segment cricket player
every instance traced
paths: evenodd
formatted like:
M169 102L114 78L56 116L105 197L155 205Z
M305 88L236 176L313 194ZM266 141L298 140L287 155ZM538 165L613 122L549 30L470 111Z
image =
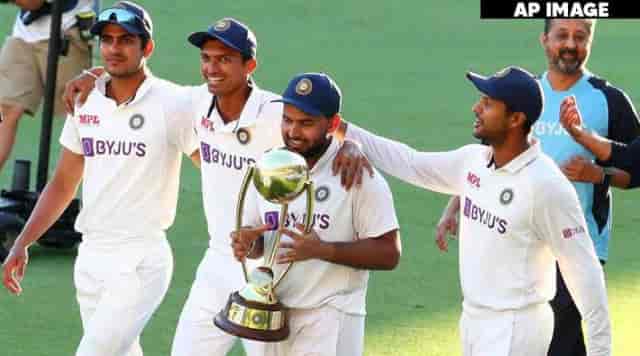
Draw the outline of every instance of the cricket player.
M257 66L257 39L248 26L233 18L225 18L216 22L205 31L195 32L188 37L189 42L200 49L201 71L206 83L193 97L192 104L198 116L192 118L200 146L203 201L210 239L209 246L197 270L196 277L178 322L172 349L172 356L211 355L225 355L237 339L214 326L213 318L224 306L230 294L243 286L244 282L241 266L233 257L228 237L234 226L235 218L234 213L242 179L250 164L256 161L267 149L284 145L278 131L282 115L282 104L271 103L280 96L258 87L251 77ZM246 352L250 355L261 355L263 344L248 340L243 340Z
M184 87L185 95L189 98L183 109L193 112L192 120L195 133L200 148L203 201L210 239L209 246L198 268L194 282L178 322L172 348L172 356L209 355L224 355L230 350L237 338L225 333L214 326L213 318L225 305L230 294L245 285L241 266L234 258L228 241L235 222L234 212L241 181L248 167L268 149L284 146L280 132L283 104L272 102L281 96L258 87L252 76L257 67L257 39L252 30L245 24L233 18L224 18L217 21L205 31L193 32L187 40L200 50L200 68L205 84L197 87ZM67 85L65 100L68 110L74 110L73 99L77 95L80 103L88 88L93 88L93 78L85 74ZM340 171L343 185L348 188L362 179L362 165L354 165ZM362 154L355 144L349 142L341 147L340 153L357 161ZM262 355L262 343L243 340L244 348L249 355ZM94 68L95 74L102 74L102 69Z
M338 141L328 136L340 123L341 92L338 86L328 75L321 73L304 73L293 78L283 94L284 110L281 129L286 148L302 155L310 168L310 179L316 184L312 231L306 235L301 232L306 206L306 194L290 203L285 226L278 226L280 207L259 197L254 187L247 193L245 221L250 227L232 233L232 245L236 258L243 260L254 242L264 233L266 237L261 245L268 244L275 230L282 229L284 234L274 274L278 277L288 262L296 262L276 290L281 302L288 308L290 335L285 341L265 344L265 356L346 355L355 356L363 354L367 286L369 270L390 270L396 267L401 253L398 225L391 192L387 183L380 174L364 178L361 186L348 191L341 186L340 177L333 175L331 164L339 149ZM258 251L250 257L260 257Z
M546 101L542 114L532 129L532 133L539 141L544 153L549 155L572 182L578 195L598 258L603 265L607 262L612 223L612 196L609 187L626 188L629 184L629 176L623 171L609 166L597 160L593 154L572 140L560 124L558 116L562 99L574 95L582 104L586 127L604 137L627 144L640 134L640 125L637 113L626 93L603 78L597 76L586 69L595 35L596 21L591 19L545 19L540 41L548 62L547 70L539 78ZM556 295L551 302L554 313L554 333L548 356L585 356L586 350L582 329L581 316L559 272ZM437 228L436 239L441 249L446 249L446 230L455 231L459 200L452 198Z
M166 294L173 270L172 254L166 238L166 230L173 223L176 211L182 154L190 155L197 163L197 147L190 115L181 110L188 105L179 102L181 88L153 76L145 64L154 49L152 20L143 8L131 2L119 2L112 8L102 11L91 31L100 37L100 52L109 76L98 80L86 103L67 119L60 140L63 149L55 174L42 193L30 218L15 243L4 265L3 283L12 293L19 294L28 258L27 250L57 219L75 195L79 184L83 181L82 197L83 205L75 226L83 235L75 265L74 279L84 332L75 356L143 356L138 336Z
M419 152L403 144L371 134L351 124L346 125L346 136L361 143L365 153L374 164L385 172L405 181L433 191L460 196L460 279L464 299L460 328L464 356L546 355L552 335L554 320L548 301L553 298L556 288L555 260L586 324L590 356L611 354L611 330L602 268L597 258L575 190L554 162L542 152L538 141L527 139L527 135L543 110L544 97L538 81L526 71L516 67L509 67L488 78L470 72L467 76L481 93L481 97L472 109L476 117L473 134L489 145L468 145L453 151L436 153Z
M242 288L245 283L241 265L234 259L232 250L229 245L229 235L235 227L235 210L241 182L250 164L254 163L264 152L272 148L284 146L280 130L283 114L283 105L276 101L281 96L259 88L251 77L257 65L256 55L257 45L256 37L248 26L232 18L223 18L205 31L195 32L189 36L189 42L200 49L202 74L206 82L207 91L202 90L193 96L193 105L199 116L194 117L194 124L200 145L203 200L210 239L209 247L196 273L196 277L180 317L173 344L172 356L209 355L224 355L229 351L237 338L224 332L213 325L213 318L225 306L230 294ZM362 180L362 167L356 166L342 169L341 183L350 190L352 182ZM247 340L242 340L246 351L250 355L262 355L264 343ZM340 150L341 154L357 159L362 155L354 143L350 142Z

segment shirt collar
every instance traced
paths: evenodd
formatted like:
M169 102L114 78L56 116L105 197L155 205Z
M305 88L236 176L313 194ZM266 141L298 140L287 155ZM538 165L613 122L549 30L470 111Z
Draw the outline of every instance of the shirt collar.
M151 72L147 70L145 78L133 97L129 100L119 105L121 106L125 106L134 104L141 100L151 89L155 82L155 78ZM106 92L106 88L107 84L111 78L107 75L103 75L96 80L95 84L95 88L106 98L107 96Z
M497 169L496 168L496 172L503 171L511 174L515 174L522 169L527 166L537 158L542 152L540 144L538 140L531 138L529 141L530 147L503 166ZM493 155L491 155L490 160L493 161Z
M264 103L261 102L262 90L253 82L251 93L244 107L238 120L239 120L238 127L244 127L252 125L258 118L260 113L262 110Z
M214 123L216 131L227 132L234 132L239 128L248 127L253 125L257 121L265 103L261 103L262 94L262 90L253 82L251 92L246 102L238 119L225 124L216 108L215 107L211 115L215 115Z
M573 91L580 87L581 86L590 79L593 75L589 70L585 69L582 76L573 86L569 88L565 91L558 91L554 90L550 83L548 79L548 71L546 71L542 74L541 79L542 85L544 86L553 92L568 92Z
M318 172L323 169L326 165L330 163L336 155L340 147L337 139L332 138L329 146L327 149L318 160L315 164L310 171L310 175L311 174Z

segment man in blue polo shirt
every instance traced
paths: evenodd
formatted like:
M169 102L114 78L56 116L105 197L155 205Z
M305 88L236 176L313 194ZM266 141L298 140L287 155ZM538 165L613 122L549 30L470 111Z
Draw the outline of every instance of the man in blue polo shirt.
M545 96L545 109L532 132L540 141L544 152L560 165L567 176L574 183L598 257L604 265L608 257L608 247L612 227L610 185L625 187L629 183L616 174L610 177L596 161L596 157L589 151L574 141L562 126L559 119L560 105L563 99L572 95L579 101L585 127L603 136L626 144L638 136L640 127L635 109L626 94L588 71L586 65L591 48L595 26L595 20L545 20L545 28L540 40L548 60L548 71L542 74L540 80ZM573 356L586 355L580 315L561 276L559 274L556 298L551 302L555 316L554 334L549 352L549 356Z

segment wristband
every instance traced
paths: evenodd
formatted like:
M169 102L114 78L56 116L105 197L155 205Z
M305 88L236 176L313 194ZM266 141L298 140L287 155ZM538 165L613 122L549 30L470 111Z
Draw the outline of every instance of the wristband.
M99 79L99 76L98 76L92 72L86 69L85 69L81 72L84 74L86 74L97 80Z

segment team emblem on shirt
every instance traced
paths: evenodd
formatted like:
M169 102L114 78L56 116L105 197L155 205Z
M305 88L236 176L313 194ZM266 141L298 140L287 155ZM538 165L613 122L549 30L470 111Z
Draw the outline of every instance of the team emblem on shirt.
M144 125L145 119L141 114L134 114L129 120L129 125L131 129L136 130L140 129Z
M302 78L296 85L296 86L295 90L298 95L304 96L310 94L312 91L312 82L307 78Z
M214 29L219 32L225 31L229 28L231 24L229 20L224 19L219 21L214 25Z
M249 142L251 138L250 133L247 129L243 128L237 129L236 136L239 142L240 143L244 145L245 145Z
M328 187L326 186L321 186L315 190L315 200L318 202L322 202L326 201L329 197L330 195L330 191Z
M514 197L514 193L512 189L510 188L505 188L500 194L500 200L501 204L506 205L510 204L512 201Z

